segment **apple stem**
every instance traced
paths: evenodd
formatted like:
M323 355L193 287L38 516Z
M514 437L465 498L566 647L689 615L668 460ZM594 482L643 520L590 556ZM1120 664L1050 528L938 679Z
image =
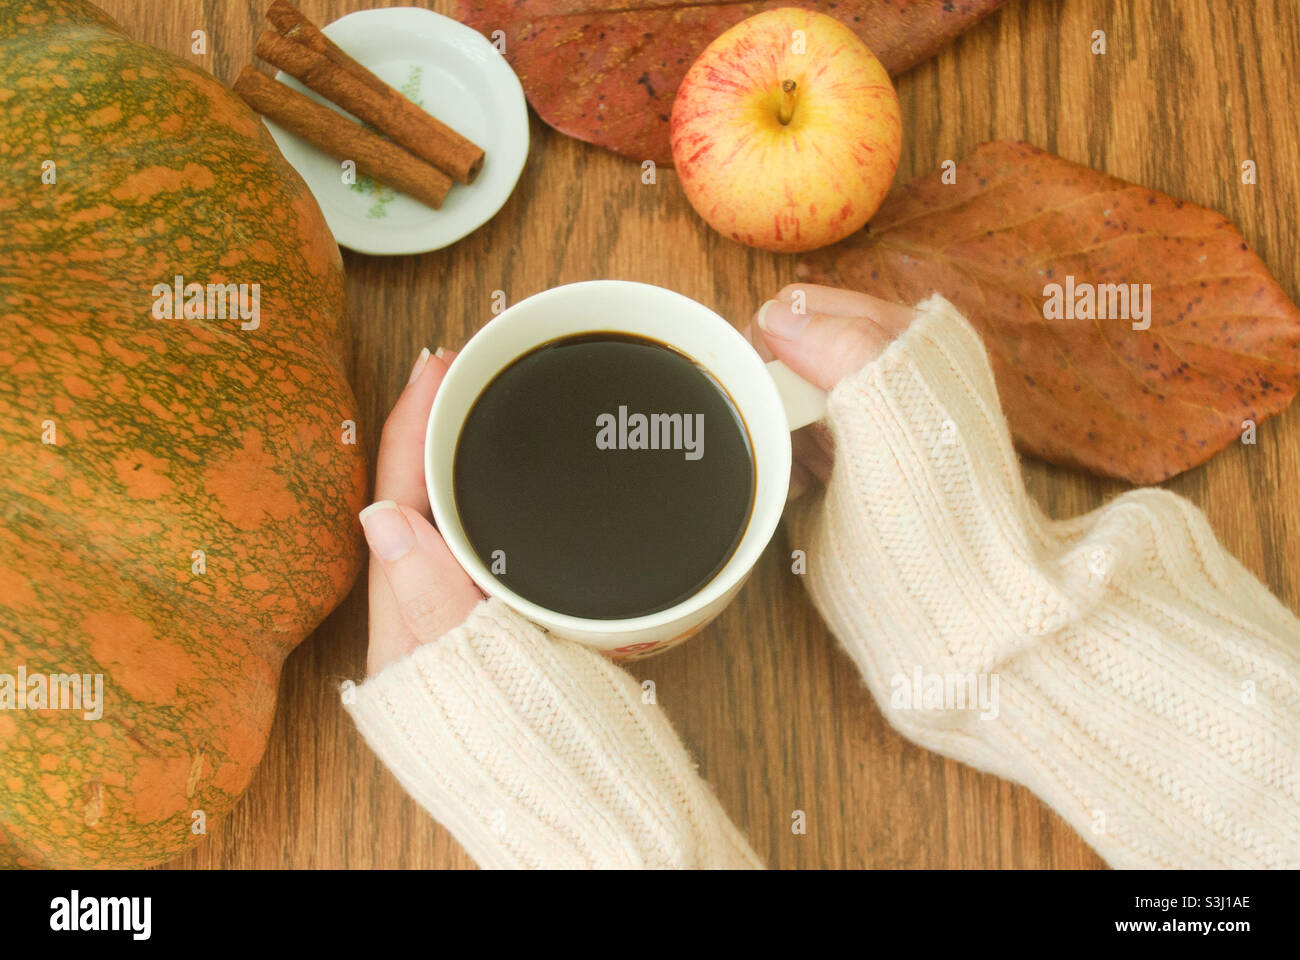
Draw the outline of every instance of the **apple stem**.
M778 112L778 119L782 125L787 125L793 117L797 92L795 80L786 79L781 83L782 97Z

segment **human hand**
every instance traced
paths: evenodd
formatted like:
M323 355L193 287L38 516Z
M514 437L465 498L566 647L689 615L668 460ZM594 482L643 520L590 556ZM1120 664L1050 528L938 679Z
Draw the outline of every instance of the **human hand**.
M383 428L373 503L361 517L371 551L368 679L344 703L371 747L423 807L445 825L481 866L501 868L752 868L762 864L699 775L661 707L644 705L639 681L598 652L575 641L548 636L503 605L486 604L475 612L483 597L431 524L423 470L424 437L431 406L453 356L424 353ZM457 643L432 643L464 623ZM421 647L422 651L404 666L384 671Z
M765 361L780 360L800 377L827 391L878 357L889 343L904 330L918 314L913 308L853 291L812 284L789 284L758 309L747 335ZM793 462L789 498L795 499L808 489L814 479L825 483L829 476L833 455L832 438L823 424L814 424L792 434Z
M424 438L433 400L454 354L446 350L440 357L423 350L407 384L384 425L375 480L375 501L359 515L372 553L369 571L369 641L366 675L372 676L421 645L432 641L460 624L484 596L460 566L430 521L431 511L424 479Z

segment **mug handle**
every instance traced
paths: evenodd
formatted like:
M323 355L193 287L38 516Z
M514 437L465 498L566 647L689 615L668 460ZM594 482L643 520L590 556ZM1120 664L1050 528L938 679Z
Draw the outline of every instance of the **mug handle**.
M827 407L827 392L800 377L782 362L775 360L766 364L767 370L774 382L783 403L790 431L796 430L824 418Z

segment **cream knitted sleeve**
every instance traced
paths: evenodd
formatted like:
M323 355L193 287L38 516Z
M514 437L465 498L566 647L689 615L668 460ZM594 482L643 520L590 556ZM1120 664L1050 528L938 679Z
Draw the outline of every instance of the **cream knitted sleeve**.
M758 867L762 865L699 776L659 705L643 702L642 690L630 675L590 649L546 635L497 600L485 600L458 627L393 664L345 695L345 705L367 742L418 803L443 824L482 867Z
M1046 520L1026 494L981 340L951 304L936 295L920 306L921 316L878 360L831 392L828 419L835 445L835 466L826 491L793 511L792 545L807 550L809 588L823 616L856 662L890 723L918 744L1028 786L1055 809L1115 867L1300 867L1300 622L1218 544L1204 516L1183 498L1157 488L1134 491L1085 516L1061 523Z

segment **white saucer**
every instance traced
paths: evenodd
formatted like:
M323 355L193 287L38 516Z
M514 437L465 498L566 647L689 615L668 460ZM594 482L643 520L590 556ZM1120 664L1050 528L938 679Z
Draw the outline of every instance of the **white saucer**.
M526 102L520 83L510 66L485 37L468 26L429 10L413 8L387 8L353 12L321 29L331 40L386 82L418 102L430 113L486 150L484 166L472 185L454 183L440 210L435 210L358 174L354 185L343 184L341 163L269 121L264 121L285 157L304 179L320 206L338 244L362 253L384 255L421 253L446 247L479 228L500 210L512 192L524 166L530 144ZM351 117L280 70L276 79Z

